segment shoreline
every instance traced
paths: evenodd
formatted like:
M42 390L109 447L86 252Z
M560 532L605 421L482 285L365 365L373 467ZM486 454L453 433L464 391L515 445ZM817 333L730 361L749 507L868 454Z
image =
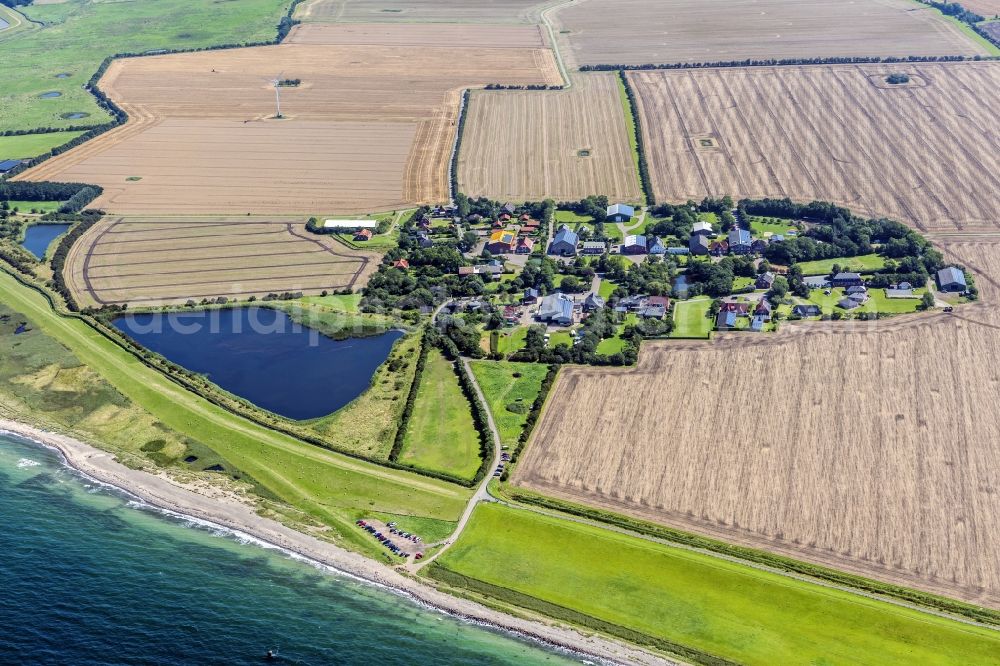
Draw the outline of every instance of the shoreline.
M257 541L261 547L279 549L291 556L341 575L386 589L420 605L456 618L576 655L611 664L675 664L679 663L603 637L585 635L574 629L508 615L470 600L453 596L400 573L376 561L293 529L274 520L257 515L252 507L231 497L209 497L166 477L128 468L116 461L114 455L68 436L43 430L27 424L0 418L0 434L8 433L58 451L66 465L92 480L118 489L155 508L177 516L210 525Z

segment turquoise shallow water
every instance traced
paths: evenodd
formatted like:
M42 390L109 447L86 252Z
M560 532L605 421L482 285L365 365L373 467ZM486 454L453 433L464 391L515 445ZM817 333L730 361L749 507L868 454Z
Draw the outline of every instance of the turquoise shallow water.
M277 648L281 664L573 664L566 655L429 610L391 592L323 571L280 553L136 504L119 492L88 481L61 464L58 454L26 441L0 434L0 663L35 664L263 664L266 649Z

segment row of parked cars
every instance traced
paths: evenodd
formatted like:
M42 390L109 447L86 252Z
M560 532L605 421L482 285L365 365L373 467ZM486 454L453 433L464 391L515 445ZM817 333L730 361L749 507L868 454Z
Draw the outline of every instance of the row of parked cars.
M492 477L499 478L502 474L506 465L510 460L510 454L505 451L501 453L501 460L494 472Z
M356 521L357 525L374 536L382 545L395 555L404 558L408 557L408 553L402 551L402 549L386 536L365 521L360 519ZM396 529L396 523L388 523L390 533L412 541L415 543L420 541L419 537ZM420 551L413 555L415 559L420 559L424 556Z

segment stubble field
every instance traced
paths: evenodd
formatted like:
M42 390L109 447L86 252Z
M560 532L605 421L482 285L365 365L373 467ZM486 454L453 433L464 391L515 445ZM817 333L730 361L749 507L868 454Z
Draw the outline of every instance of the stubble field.
M1000 113L1000 97L989 92L1000 87L1000 62L951 64L832 66L629 72L638 101L653 189L659 200L679 201L711 195L790 197L797 200L829 200L871 215L887 215L925 230L996 229L1000 196L1000 139L995 122ZM885 77L896 70L910 74L910 83L896 88L884 82Z
M988 19L1000 14L1000 0L964 0L961 4L965 8L982 16Z
M538 22L539 0L464 0L460 3L452 0L338 0L307 0L297 8L295 18L308 22L419 22L442 23L458 22L521 23L533 23Z
M129 123L19 176L23 179L91 182L106 188L95 204L115 214L270 214L361 213L446 200L448 192L447 169L462 88L495 82L509 84L552 84L561 82L550 50L530 47L426 47L378 45L380 28L374 27L368 38L337 26L310 26L296 30L289 42L278 46L117 60L102 79L101 87L129 113ZM281 90L283 120L274 119L275 98L269 81L278 78L301 79L301 85ZM526 26L520 40L539 43L538 29ZM370 43L339 43L366 38Z
M974 269L985 302L958 308L955 314L920 315L868 324L798 325L767 337L720 336L713 342L645 344L637 368L626 370L573 367L562 370L547 409L515 474L515 483L546 493L876 578L968 600L994 608L1000 607L1000 572L994 562L1000 543L1000 429L994 407L1000 374L992 360L1000 351L1000 243L951 241L942 246L947 256Z
M564 6L553 13L560 39L566 45L565 54L576 65L711 62L748 59L856 56L964 55L986 54L985 47L967 37L957 24L951 23L937 10L905 0L857 0L853 2L830 2L826 0L758 0L754 2L733 2L729 0L683 0L671 3L669 9L648 0L584 0Z
M87 232L71 249L64 272L71 290L81 304L99 306L110 302L143 305L175 304L205 298L262 296L286 291L311 293L363 286L378 264L375 254L349 249L328 236L315 236L305 231L301 220L226 218L107 218Z
M614 200L639 201L642 196L635 170L623 107L619 99L617 75L613 73L576 74L573 87L566 91L478 91L472 95L464 132L458 167L461 190L466 194L504 200L580 199L593 194L606 194Z

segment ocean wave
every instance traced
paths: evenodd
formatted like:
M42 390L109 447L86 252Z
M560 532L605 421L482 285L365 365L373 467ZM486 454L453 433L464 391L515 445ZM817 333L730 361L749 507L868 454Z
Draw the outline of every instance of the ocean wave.
M39 466L42 464L37 461L30 459L26 458L22 458L18 461L17 466L19 468L27 468Z

